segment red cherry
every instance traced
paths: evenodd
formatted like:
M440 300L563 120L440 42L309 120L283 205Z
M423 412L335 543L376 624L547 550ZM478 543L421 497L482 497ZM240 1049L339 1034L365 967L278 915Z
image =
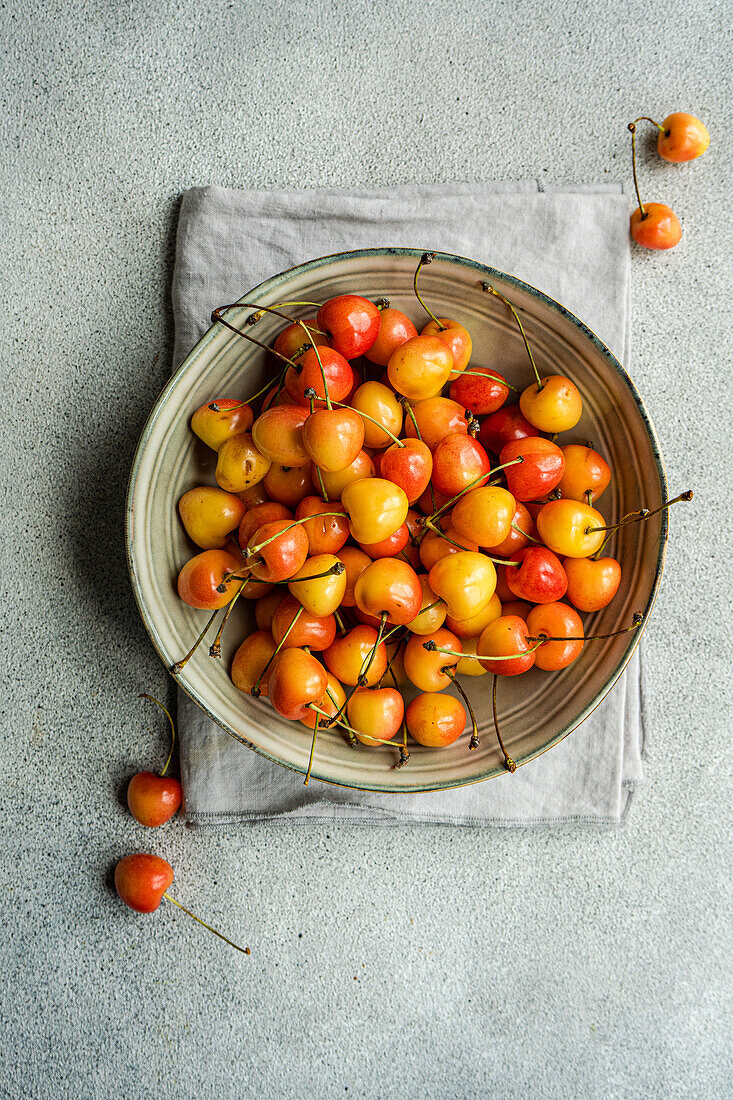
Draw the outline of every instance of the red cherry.
M182 788L180 782L174 777L157 775L149 771L144 771L135 774L130 780L127 790L127 801L128 807L134 818L142 825L152 828L160 826L172 818L179 808L182 800Z
M393 444L381 456L379 476L392 482L403 489L411 505L417 502L429 484L433 468L433 457L427 445L416 438L412 438L404 441L404 446L400 444Z
M158 856L144 853L138 853L123 857L116 865L114 876L115 886L118 894L125 904L137 912L148 913L157 910L164 894L174 879L173 869L167 861Z
M676 246L681 238L681 226L675 214L669 206L660 203L646 202L644 206L644 214L639 207L632 213L630 221L630 232L634 241L643 247L653 250L666 250Z
M316 407L325 406L325 396L319 358L312 347L302 358L300 371L290 368L286 371L285 388L292 398L298 405L310 407L310 400L305 395L305 390L313 389L317 396ZM347 359L333 349L320 347L318 352L326 379L329 396L332 401L344 402L353 387L354 377L352 369Z
M363 297L355 295L342 295L330 299L322 305L317 314L318 327L329 334L331 346L347 359L353 359L367 352L374 344L378 336L381 322L380 312L374 303Z
M269 675L268 688L268 695L276 711L285 718L293 720L301 720L308 712L310 703L316 704L325 692L327 684L326 670L313 656L298 648L288 648L281 651L272 664Z
M482 445L498 456L505 445L516 440L539 436L539 431L524 418L518 405L506 406L487 416L483 422L479 431L478 438Z
M506 581L511 592L518 598L534 604L548 604L558 602L567 592L568 581L565 569L557 556L544 546L532 546L520 550L512 555L512 560L522 562L519 568L506 566Z
M448 436L439 443L434 452L432 481L435 489L449 497L453 496L469 486L476 487L485 483L488 479L492 466L484 447L470 435L454 434Z
M377 338L371 348L363 354L371 362L382 367L386 367L394 350L410 339L417 336L417 330L412 321L401 311L389 307L380 311L381 323Z
M562 450L546 438L528 437L506 444L500 451L500 461L502 465L521 457L523 462L506 468L504 472L507 480L508 489L517 501L523 502L537 500L547 495L560 483L564 472L565 462Z
M476 415L492 414L503 406L509 395L509 389L504 378L492 368L472 365L466 372L461 374L451 385L449 393L452 399Z

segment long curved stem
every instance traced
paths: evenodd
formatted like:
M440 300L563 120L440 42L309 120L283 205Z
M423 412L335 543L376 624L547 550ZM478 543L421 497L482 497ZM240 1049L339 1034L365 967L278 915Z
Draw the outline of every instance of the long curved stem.
M210 657L221 659L221 638L226 624L237 601L246 588L249 582L252 578L249 575L238 588L234 596L228 605L219 627L217 634L210 648L209 653Z
M499 727L497 709L497 702L496 700L498 675L494 674L493 678L492 699L492 704L494 725L497 739L504 758L505 766L509 772L514 773L516 770L516 764L507 752L502 739Z
M493 295L500 299L510 310L518 326L533 370L536 378L538 390L539 391L544 387L536 365L525 331L518 313L516 309L510 301L487 282L483 281L480 285L484 291Z
M643 220L648 216L645 210L641 199L638 182L637 171L636 144L636 127L635 123L629 123L628 128L631 134L632 152L632 166L634 185L641 215L641 220Z
M250 949L241 947L225 936L173 898L167 892L161 896L176 906L219 938L242 953L247 955L251 954Z
M165 776L167 770L171 760L176 736L175 724L167 708L157 699L146 693L140 693L138 697L147 699L155 703L165 714L169 722L171 730L171 739L170 750L168 756L161 772L160 773L161 777Z
M458 690L464 701L469 713L472 726L472 731L469 746L469 750L473 750L479 746L479 738L476 717L469 699L465 691L455 676L455 666L446 666L440 670L444 674L452 681L454 687Z
M688 502L692 500L694 495L692 490L689 490L676 497L663 503L661 506L651 511L644 509L629 514L616 524L608 526L588 527L583 530L585 534L604 531L611 532L627 525L646 520L659 513L667 509L672 505L679 502Z
M549 636L542 634L535 637L527 636L527 641L537 642L538 641L544 644L545 642L568 641L577 641L584 642L596 640L603 640L618 636L637 629L642 623L644 619L643 613L635 612L631 625L613 632L585 637L586 636Z
M429 265L434 260L434 253L426 252L422 256L414 274L413 283L414 292L418 300L425 311L437 326L439 331L445 331L447 327L437 318L427 306L418 292L417 285L418 277L423 266Z
M185 656L171 666L169 670L172 675L176 676L181 672L200 644L219 613L220 608L217 608L212 614L201 633L191 648Z

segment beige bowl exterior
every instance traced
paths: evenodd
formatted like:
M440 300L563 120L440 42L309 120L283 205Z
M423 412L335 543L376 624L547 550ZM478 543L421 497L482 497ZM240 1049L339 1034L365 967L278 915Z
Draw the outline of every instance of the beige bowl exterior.
M474 363L495 365L515 386L526 387L533 378L517 328L503 304L480 289L486 279L518 307L541 373L565 373L574 380L583 396L584 414L576 429L562 436L562 443L593 441L612 466L614 477L598 505L609 522L641 507L655 508L666 498L666 480L656 435L636 388L619 362L583 323L546 295L513 277L464 258L436 252L434 262L421 273L421 291L437 315L454 317L472 332ZM145 626L167 668L188 650L209 614L195 611L179 601L175 586L178 570L195 551L182 529L175 506L183 493L198 484L213 483L214 455L194 438L188 424L194 409L217 396L246 397L262 385L273 366L256 346L217 324L207 332L163 390L142 433L133 464L128 490L126 543L133 588ZM589 644L571 667L553 675L539 670L498 682L502 734L509 753L520 767L562 740L590 714L618 679L640 639L641 630L606 642ZM350 749L337 731L320 733L312 773L315 778L349 787L403 793L449 788L487 779L505 772L491 717L491 675L464 680L479 720L481 744L469 753L467 735L446 751L411 745L409 766L394 771L395 749ZM253 626L252 608L240 599L223 642L223 661L213 661L203 645L177 681L228 734L275 762L305 773L312 735L302 724L282 721L269 704L240 694L229 681L228 668L237 646ZM421 253L411 249L371 249L319 258L278 275L246 294L243 300L269 305L286 300L324 301L337 293L360 293L374 299L385 296L419 323L425 319L412 291L412 277ZM610 607L585 619L586 633L612 631L628 624L637 609L648 617L660 582L667 539L666 511L646 523L630 526L611 546L624 567L620 591ZM284 323L266 314L255 328L258 339L270 344ZM253 311L244 307L226 316L236 326ZM313 312L302 307L291 312L303 317Z

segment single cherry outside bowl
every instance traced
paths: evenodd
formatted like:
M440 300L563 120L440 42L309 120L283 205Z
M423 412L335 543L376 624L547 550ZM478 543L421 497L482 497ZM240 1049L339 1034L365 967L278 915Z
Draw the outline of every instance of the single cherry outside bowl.
M560 438L563 443L592 441L613 468L613 479L599 504L609 523L640 507L657 508L666 497L666 480L657 437L639 393L621 364L587 327L561 305L528 284L472 260L437 252L433 263L421 272L421 292L436 315L455 318L472 332L474 363L494 365L519 389L532 382L531 371L516 324L503 304L480 288L485 279L519 308L540 372L568 374L580 388L585 411L578 426ZM133 588L145 626L161 659L169 667L189 649L209 613L194 611L177 598L175 582L180 567L197 549L188 541L177 514L177 500L198 484L213 484L214 454L195 439L188 425L194 409L220 395L246 398L277 372L272 358L220 324L212 325L162 391L141 434L128 487L126 541ZM640 629L605 642L589 644L575 663L559 673L531 672L515 679L499 679L498 690L502 734L508 752L520 767L567 737L597 706L618 679L640 639ZM409 765L395 771L396 750L354 750L335 729L319 733L312 776L343 786L386 792L415 792L452 788L504 774L503 759L493 733L490 675L464 681L479 719L481 746L469 752L467 735L449 749L437 750L411 745ZM177 680L202 709L230 735L272 761L302 773L306 772L312 734L303 725L281 720L266 700L255 700L236 691L227 672L237 646L253 626L252 605L240 599L223 638L223 661L211 660L204 644ZM336 294L359 293L375 300L384 296L421 326L426 319L411 290L420 250L376 248L318 258L276 275L242 297L269 306L281 301L323 301ZM661 580L667 540L667 518L666 512L617 533L611 551L620 557L624 578L611 606L585 619L586 633L609 632L629 624L635 611L649 615ZM259 340L271 344L284 322L265 314L254 329ZM253 310L243 307L226 315L238 327ZM303 317L313 312L304 306L292 311Z

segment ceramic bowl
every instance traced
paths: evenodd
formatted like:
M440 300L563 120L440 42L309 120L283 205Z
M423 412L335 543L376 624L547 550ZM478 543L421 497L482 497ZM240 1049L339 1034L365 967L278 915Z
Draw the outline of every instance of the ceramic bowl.
M516 325L503 304L480 289L485 279L510 298L520 312L540 371L569 374L582 392L584 411L579 425L561 438L564 443L591 440L612 465L613 479L598 505L609 521L640 507L656 508L666 497L666 482L656 435L635 386L619 362L582 322L552 299L524 282L465 258L439 253L421 275L421 290L437 315L454 317L471 331L474 349L472 362L495 365L516 385L524 388L533 378ZM198 484L213 483L214 454L197 441L188 427L193 410L217 396L246 397L260 387L274 369L264 352L217 323L206 333L163 390L142 433L133 464L128 491L126 539L132 583L144 623L162 660L168 667L188 651L209 613L192 610L177 598L175 583L180 566L196 551L180 525L176 504L183 493ZM501 728L508 751L519 767L549 749L577 728L613 687L639 641L641 630L604 642L588 644L574 664L559 673L532 672L498 681ZM435 750L412 745L409 766L394 770L395 749L351 749L334 730L320 733L312 775L318 779L350 787L393 792L425 791L465 785L504 773L491 716L491 675L466 680L480 722L481 746L469 753L467 735L449 749ZM224 640L222 662L211 659L203 645L178 679L184 690L230 735L271 760L300 772L306 771L312 735L302 724L282 721L267 701L244 696L233 687L227 672L234 652L253 624L252 606L240 599ZM316 259L272 277L242 299L268 305L295 300L323 301L340 293L360 293L374 299L385 296L419 323L426 321L411 289L419 251L387 248L350 252ZM661 579L667 534L666 511L645 523L627 527L613 545L624 569L618 597L603 612L585 617L586 634L612 631L630 623L634 611L650 612ZM256 325L257 338L270 344L283 322L266 314ZM236 326L253 311L244 307L227 315ZM302 317L314 311L294 309Z

